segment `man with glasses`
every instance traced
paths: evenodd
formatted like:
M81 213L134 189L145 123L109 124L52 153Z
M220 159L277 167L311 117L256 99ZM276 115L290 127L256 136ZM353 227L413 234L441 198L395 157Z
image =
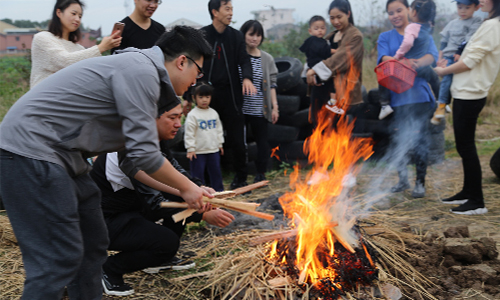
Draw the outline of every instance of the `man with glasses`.
M158 7L162 2L162 0L134 0L135 8L131 15L125 18L121 21L125 26L122 35L122 42L119 47L112 49L112 54L117 50L133 47L140 49L146 49L152 47L158 39L165 31L165 27L151 18Z
M206 74L203 80L215 87L210 106L217 111L226 132L225 145L232 149L235 176L229 188L233 189L247 185L247 154L244 116L242 112L243 94L255 94L256 90L252 82L252 67L243 36L241 32L229 26L232 20L233 8L231 0L210 0L208 4L209 12L213 23L200 29L205 32L206 39L212 45L214 53L212 60L204 61L203 68ZM243 82L240 81L238 66L241 66Z
M189 207L198 210L207 208L201 198L211 195L184 176L162 155L158 141L157 118L180 104L179 98L196 80L200 71L192 61L199 65L212 56L211 48L200 31L186 26L178 26L160 36L155 47L143 50L128 47L123 54L85 59L53 74L22 96L10 109L0 124L0 192L22 253L26 277L22 299L28 300L62 299L66 287L70 299L102 299L102 265L106 259L109 238L101 208L101 192L88 173L91 169L86 158L103 153L122 151L131 163L121 168L129 177L145 175L178 190Z

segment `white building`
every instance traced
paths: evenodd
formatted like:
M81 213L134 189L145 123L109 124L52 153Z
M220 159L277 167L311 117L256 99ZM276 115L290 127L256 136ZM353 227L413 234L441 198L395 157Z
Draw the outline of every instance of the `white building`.
M272 6L271 5L269 10L260 10L250 12L254 15L254 19L262 23L265 32L271 28L277 25L286 24L292 24L296 22L293 17L293 13L296 9L277 9Z

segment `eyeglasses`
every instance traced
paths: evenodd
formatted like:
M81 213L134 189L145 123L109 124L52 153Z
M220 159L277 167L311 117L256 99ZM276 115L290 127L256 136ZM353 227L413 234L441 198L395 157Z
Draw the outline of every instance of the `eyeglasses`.
M198 74L196 78L197 79L199 79L203 77L204 75L204 73L201 67L191 58L187 56L185 57L190 60L195 64L198 69Z
M162 0L143 0L145 1L149 4L148 5L154 4L158 5L162 4Z

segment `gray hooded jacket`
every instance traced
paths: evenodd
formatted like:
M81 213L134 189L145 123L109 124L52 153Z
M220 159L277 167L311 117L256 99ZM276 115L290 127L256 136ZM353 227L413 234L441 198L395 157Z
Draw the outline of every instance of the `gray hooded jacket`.
M25 157L55 163L64 167L71 176L78 176L91 170L86 158L102 153L124 150L134 166L148 173L153 173L161 167L165 160L159 149L156 119L159 114L172 108L180 103L174 91L164 64L164 58L160 48L154 47L143 50L129 48L116 55L86 59L63 69L50 76L19 99L11 108L0 125L0 148Z

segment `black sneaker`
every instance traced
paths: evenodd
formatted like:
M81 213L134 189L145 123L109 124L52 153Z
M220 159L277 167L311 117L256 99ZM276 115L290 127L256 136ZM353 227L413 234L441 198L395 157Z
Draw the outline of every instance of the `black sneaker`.
M475 215L484 214L488 212L487 208L485 207L484 203L480 202L479 203L470 201L468 201L463 204L450 210L452 213L464 215Z
M134 292L133 288L129 285L124 282L122 277L120 276L116 276L116 278L112 278L109 276L103 271L102 276L102 283L104 291L107 295L118 296L125 296L132 295Z
M441 200L442 203L445 204L451 204L458 205L466 203L468 200L468 196L467 196L462 192L460 192L455 195L448 198L442 199Z
M390 191L393 193L401 192L410 188L410 183L409 185L408 181L399 181L396 185L391 188Z
M255 176L254 181L254 183L261 182L261 181L265 181L266 179L265 174L263 173L259 173Z
M177 257L174 257L169 261L160 265L161 266L147 268L142 270L144 272L150 274L154 274L158 273L162 270L170 269L175 270L184 270L189 269L195 267L195 263L193 261L187 260L182 259Z

